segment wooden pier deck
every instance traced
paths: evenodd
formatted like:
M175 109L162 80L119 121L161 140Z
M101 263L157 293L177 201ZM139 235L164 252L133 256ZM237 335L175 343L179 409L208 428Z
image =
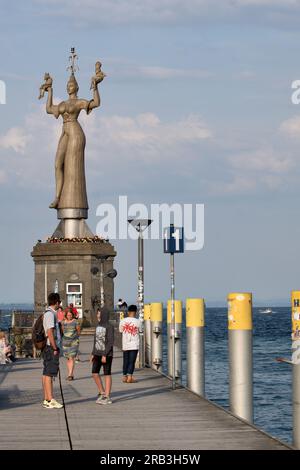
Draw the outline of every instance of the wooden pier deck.
M122 374L122 353L116 350L113 365L113 404L104 406L95 404L97 392L90 373L89 355L91 348L91 337L81 337L81 362L76 365L74 382L65 382L65 360L61 358L61 368L63 389L72 442L75 450L85 449L112 450L116 449L171 450L235 449L256 450L288 450L287 446L247 424L202 398L196 396L183 388L172 391L168 379L149 369L137 371L136 376L139 381L135 384L123 384L121 380ZM41 407L42 394L41 389L41 364L39 360L25 359L8 366L0 366L0 450L19 449L70 449L64 414L64 410L49 410ZM58 378L55 383L56 398L61 401Z

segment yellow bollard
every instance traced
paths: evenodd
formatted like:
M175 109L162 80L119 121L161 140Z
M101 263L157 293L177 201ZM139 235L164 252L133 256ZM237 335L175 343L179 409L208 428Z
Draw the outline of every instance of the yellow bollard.
M300 339L300 291L292 291L291 294L292 314L292 339L295 340Z
M151 304L145 304L144 307L144 320L150 320L151 318Z
M182 365L181 350L182 317L182 301L178 300L174 300L175 326L175 350L174 352L172 325L172 308L171 310L172 303L170 299L167 304L167 314L168 354L168 375L173 378L173 355L175 358L175 378L181 378Z
M252 348L252 293L230 293L228 296L228 330L229 350L229 382L230 408L231 412L251 423L253 422L253 381Z
M174 301L175 311L175 324L177 323L181 324L182 322L182 301L180 300L176 300ZM167 309L167 322L168 324L171 323L171 300L168 300Z
M186 326L189 327L204 327L205 325L205 306L204 299L202 298L188 298L186 301Z
M150 321L151 315L151 304L145 304L144 307L144 324L145 344L145 365L149 367L151 367L151 319Z
M228 296L228 326L229 330L252 330L252 293L230 293Z
M200 298L190 298L186 300L186 338L187 342L186 346L187 362L187 387L193 391L193 392L203 396L205 395L205 346L204 337L205 315L205 306L204 299Z
M293 407L293 444L295 448L300 449L300 291L291 291L292 318L292 385Z
M151 321L154 322L162 322L163 320L163 304L160 302L153 302L155 303L151 303Z
M155 303L151 303L151 356L152 354L151 363L151 367L155 366L158 371L162 367L163 357L163 338L162 334L163 316L163 304L158 302L153 302Z

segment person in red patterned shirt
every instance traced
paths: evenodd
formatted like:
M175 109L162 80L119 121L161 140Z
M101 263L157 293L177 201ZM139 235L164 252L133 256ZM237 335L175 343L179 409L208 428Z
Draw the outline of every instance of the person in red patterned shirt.
M130 305L128 309L128 315L125 319L121 320L119 326L119 330L122 334L123 365L123 379L122 379L124 383L133 383L137 381L133 376L135 365L136 360L139 349L139 340L140 320L136 319L137 309L137 305Z

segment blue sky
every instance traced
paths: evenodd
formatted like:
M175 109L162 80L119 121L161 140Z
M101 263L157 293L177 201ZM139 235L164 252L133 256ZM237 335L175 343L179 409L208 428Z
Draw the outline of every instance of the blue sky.
M0 151L1 243L0 302L31 301L33 296L33 263L29 254L36 240L50 235L56 227L56 214L48 209L54 190L54 157L61 124L45 114L45 103L37 100L38 90L45 71L50 72L54 80L54 94L57 100L65 98L66 70L69 48L75 45L79 56L78 80L82 97L87 98L95 61L101 59L107 77L100 87L102 107L81 120L87 136L86 163L90 209L89 224L94 231L97 223L96 208L101 202L116 203L119 195L127 195L130 203L205 203L205 245L203 250L176 256L176 284L178 297L203 296L208 301L224 301L229 291L252 291L256 302L284 299L288 304L290 289L300 288L299 238L299 188L300 108L291 102L291 83L300 77L299 44L300 1L294 0L187 0L116 1L76 0L33 0L8 2L0 0L0 77L7 85L7 105L0 105ZM169 258L162 253L161 242L148 240L145 244L146 282L146 300L166 300L169 293ZM136 242L114 241L118 254L116 265L119 274L116 281L116 295L134 301L136 294Z

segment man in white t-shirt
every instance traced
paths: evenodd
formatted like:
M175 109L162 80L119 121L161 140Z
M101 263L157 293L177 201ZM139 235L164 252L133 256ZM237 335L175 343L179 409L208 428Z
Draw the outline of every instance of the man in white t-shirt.
M121 320L119 326L119 330L122 334L123 365L123 383L132 383L137 382L133 376L135 365L136 360L139 349L139 340L140 320L136 318L137 309L136 305L130 305L128 309L128 315L125 319Z

